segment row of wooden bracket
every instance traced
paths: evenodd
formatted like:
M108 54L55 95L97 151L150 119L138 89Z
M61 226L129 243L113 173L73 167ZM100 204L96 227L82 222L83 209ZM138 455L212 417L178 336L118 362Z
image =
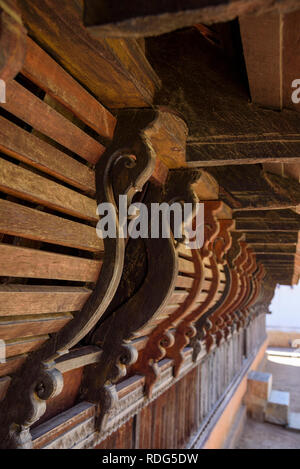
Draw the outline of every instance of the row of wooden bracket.
M133 199L141 201L148 206L152 203L204 203L204 243L201 248L189 249L182 240L171 237L124 239L118 236L119 225L116 238L105 238L103 266L93 292L79 313L64 327L37 350L31 353L23 366L14 376L6 396L0 405L0 440L3 447L32 447L30 428L46 411L46 400L59 394L63 386L63 377L55 365L55 360L77 345L95 345L103 351L98 362L85 368L81 389L81 399L96 403L98 409L96 421L97 430L102 431L116 397L115 384L126 376L137 374L145 376L145 394L150 397L159 373L158 362L164 358L173 359L174 377L178 376L184 357L184 349L188 346L193 347L194 361L204 343L207 351L227 340L234 331L247 326L253 317L264 309L265 300L261 287L265 273L262 265L258 265L253 251L243 238L243 234L236 231L230 208L203 190L204 171L183 167L176 168L170 143L175 134L186 127L180 117L166 109L148 109L135 111L125 111L119 114L113 141L96 165L96 195L98 204L108 202L117 208L119 195L127 195L129 204ZM180 144L175 150L180 153Z

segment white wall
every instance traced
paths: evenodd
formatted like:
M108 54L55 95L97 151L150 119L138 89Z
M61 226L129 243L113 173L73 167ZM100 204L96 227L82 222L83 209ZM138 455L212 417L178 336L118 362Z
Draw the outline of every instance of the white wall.
M268 328L291 331L290 330L300 330L300 283L297 285L292 287L288 286L277 286L274 297L272 301L269 310L273 313L266 316L266 323Z

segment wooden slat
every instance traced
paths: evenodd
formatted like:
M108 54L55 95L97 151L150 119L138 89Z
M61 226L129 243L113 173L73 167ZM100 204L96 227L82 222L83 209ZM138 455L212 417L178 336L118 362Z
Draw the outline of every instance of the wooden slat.
M191 288L192 285L194 280L192 278L181 275L178 275L176 279L176 287L189 288Z
M172 295L168 303L171 305L175 304L179 304L183 302L187 297L189 294L189 292L185 291L175 291Z
M116 121L115 117L96 100L41 48L33 41L28 36L27 41L27 52L22 71L24 75L53 97L63 104L85 123L101 135L110 139L112 139Z
M0 232L15 236L18 236L35 240L96 252L103 251L103 240L97 237L95 228L65 219L5 200L0 199Z
M192 259L192 253L191 249L190 249L185 245L181 243L180 243L176 249L178 253L184 257L188 257L188 258Z
M0 316L53 313L60 312L70 312L80 310L85 302L91 294L91 290L81 287L40 286L32 285L0 285Z
M195 273L195 270L194 263L188 260L182 258L178 258L178 270L179 272L190 273Z
M204 278L202 285L202 289L200 290L204 290L208 291L212 286L212 284L211 280L205 279Z
M34 337L26 338L20 338L6 341L6 357L10 357L26 353L35 350L41 346L49 337L48 335L43 335Z
M27 357L26 353L22 355L15 357L6 359L6 363L0 364L0 377L2 377L6 375L14 373L24 362Z
M93 170L75 160L51 145L19 127L6 119L0 116L0 150L5 153L40 170L83 190L95 192L95 174Z
M1 260L0 269L0 276L34 278L41 278L78 281L85 282L96 282L101 268L102 262L97 260L92 260L37 250L8 245L9 244L0 244L0 256Z
M6 87L6 103L0 105L5 109L27 123L35 129L49 137L80 156L91 163L96 163L105 149L101 144L92 138L71 122L53 109L15 81L10 81Z
M0 190L11 195L41 204L56 210L67 213L74 216L88 220L97 221L96 209L97 205L95 200L89 198L35 173L0 158Z
M52 333L59 331L62 327L70 321L74 317L69 313L62 314L45 315L35 316L19 316L7 318L0 318L0 338L3 340L7 340L22 337L28 337Z

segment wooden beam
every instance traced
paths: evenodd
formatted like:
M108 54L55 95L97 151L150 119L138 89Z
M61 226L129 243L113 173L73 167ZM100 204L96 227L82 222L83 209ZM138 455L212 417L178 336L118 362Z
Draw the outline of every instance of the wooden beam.
M300 222L277 222L279 221L274 222L264 221L266 222L260 221L236 221L236 231L275 231L286 231L288 232L293 231L298 232L300 229Z
M279 209L275 210L252 210L234 211L234 219L242 221L259 220L274 222L275 221L300 222L300 216L292 210L286 209Z
M254 103L277 109L282 109L283 104L282 99L282 29L283 21L282 16L276 11L258 16L244 16L239 18L240 29L246 66L252 101Z
M268 107L280 109L285 108L294 109L300 112L300 103L294 103L292 99L292 94L294 90L292 86L293 81L300 76L300 61L298 55L294 53L297 49L299 40L299 30L298 26L300 19L300 9L291 13L285 13L277 11L259 16L244 16L239 19L242 42L247 69L252 102ZM263 63L263 67L259 66Z
M291 245L271 244L258 244L254 245L250 244L252 248L255 253L270 254L281 254L279 253L286 254L295 254L296 252L296 245Z
M260 165L252 165L247 167L243 166L230 166L207 168L206 171L213 175L220 185L219 197L236 211L243 210L250 211L261 210L295 208L300 202L300 186L298 182L290 178L283 177L262 171Z
M32 38L38 43L68 72L107 107L146 107L152 104L154 94L160 85L160 81L147 60L142 49L135 40L117 40L106 38L99 40L93 38L82 24L82 3L74 0L61 0L58 9L57 0L45 0L41 4L40 0L21 0L20 5L23 21Z
M273 110L266 110L255 104L250 105L247 87L243 85L243 78L240 71L241 67L237 68L238 60L231 61L226 54L206 41L195 29L179 31L163 36L148 39L147 48L151 60L163 82L162 90L157 94L157 103L170 105L183 115L189 128L189 134L187 142L187 158L188 166L197 167L250 164L272 162L298 163L300 155L300 114L285 109L280 113Z
M297 244L298 240L298 232L275 232L266 231L262 232L246 232L246 242L247 242L253 245L258 244L262 244L264 243L269 244L280 243L280 245L293 245Z
M260 0L253 1L241 0L219 0L212 2L208 0L181 0L177 1L167 0L163 2L156 0L149 2L142 2L138 0L131 0L130 9L126 3L121 3L117 0L105 0L100 2L96 0L85 0L85 13L84 20L86 25L90 26L89 31L98 36L127 37L139 37L154 36L199 23L203 23L207 25L214 23L229 21L240 15L251 13L259 14L280 6L282 8L297 9L297 1L280 1Z
M253 245L258 244L267 243L265 244L279 243L282 245L292 245L297 244L298 240L298 232L275 232L265 231L264 233L260 232L246 232L246 242L247 242Z

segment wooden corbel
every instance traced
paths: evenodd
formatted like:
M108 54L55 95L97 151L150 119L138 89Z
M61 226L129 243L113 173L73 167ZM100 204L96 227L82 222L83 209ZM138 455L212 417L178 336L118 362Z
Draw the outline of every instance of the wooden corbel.
M205 213L210 215L205 220L206 231L205 236L211 237L207 239L207 248L205 247L204 254L208 248L209 255L207 260L210 264L212 272L212 276L211 286L203 302L186 316L182 320L177 327L175 334L175 341L172 347L167 350L167 356L173 359L174 367L174 375L178 376L183 359L183 349L191 342L193 347L195 346L194 339L197 334L197 330L195 324L207 311L211 306L216 297L218 291L220 287L220 272L217 263L224 264L224 256L231 246L231 237L229 232L234 226L234 220L217 219L218 214L222 207L223 203L207 202L204 204L206 209Z
M190 288L186 299L170 314L161 322L156 327L152 332L144 348L140 353L137 363L133 367L133 372L145 374L145 389L148 396L151 395L152 389L158 375L158 369L157 362L163 358L172 348L174 342L174 338L170 330L177 326L177 325L182 318L189 314L194 307L204 279L204 271L200 253L198 249L189 250L185 249L181 244L182 248L177 247L178 263L178 273L180 274L182 270L181 264L188 261L194 264L193 272L184 277L178 275L175 286L182 288L185 278L190 284ZM214 215L220 208L220 202L210 202L206 208L205 215L204 237L205 241L204 249L208 250L209 243L213 241L218 231L219 227ZM178 195L178 188L186 186L190 187L196 201L197 199L194 189L197 187L197 180L201 179L201 171L194 175L190 171L176 173L178 175L173 184L168 190L168 199L173 201L174 197L173 193ZM193 327L189 327L186 331L188 338L184 337L183 341L188 340L194 333ZM182 348L180 345L176 354L181 361L180 355ZM184 185L182 178L187 179ZM183 200L187 201L187 196ZM181 178L181 182L177 178Z
M231 321L229 318L225 332L225 338L227 338L231 327L235 324L238 331L243 325L243 318L240 310L244 304L249 295L251 291L252 283L252 276L256 269L256 258L254 253L250 246L247 246L248 257L247 260L243 266L241 275L242 285L238 300L234 306L235 308L231 315Z
M251 309L252 307L257 301L259 297L262 285L263 280L266 274L265 268L264 268L263 264L259 264L259 265L255 274L254 278L252 291L243 309L246 313L248 318L247 321L248 324L251 319L252 313Z
M143 240L147 259L145 263L146 269L144 275L137 288L132 288L132 293L126 296L118 307L110 307L105 316L92 336L91 343L101 348L103 352L100 361L85 372L82 397L97 404L98 408L96 423L96 428L99 432L104 429L110 410L107 402L113 403L112 390L115 383L125 375L129 367L132 372L145 374L146 388L149 391L155 380L157 373L155 362L161 355L164 348L172 343L172 337L168 330L163 329L158 341L145 347L146 352L140 352L139 357L132 340L143 336L143 332L158 322L160 325L160 315L166 307L175 287L177 271L180 267L180 262L176 254L176 247L180 240L162 237L152 238L149 233L149 237ZM157 202L173 203L178 202L189 202L195 207L197 198L190 186L199 177L200 171L173 170L169 174L167 182L161 193L156 185L149 185L143 202L150 207L150 203ZM130 286L133 277L129 275L126 280L120 282ZM131 262L129 255L125 264L125 273L127 269L126 265ZM135 240L130 240L127 245L134 246ZM121 298L118 290L115 298ZM151 230L151 217L148 225ZM158 270L158 259L161 266Z
M91 331L105 312L111 301L119 284L123 268L125 248L125 240L119 236L120 228L116 219L116 238L104 238L104 255L102 268L94 289L81 310L76 314L72 320L57 333L53 334L39 349L30 353L24 364L13 376L4 400L0 404L0 447L9 448L31 447L30 426L38 420L45 411L46 407L46 400L59 394L63 385L62 375L56 368L55 359L65 354ZM109 203L118 210L118 194L127 195L129 203L136 192L140 191L152 174L155 164L155 155L151 146L147 144L146 130L156 117L155 110L141 111L141 115L126 113L119 117L114 139L111 145L101 157L96 166L96 195L97 203Z
M207 300L201 307L199 314L194 321L197 332L196 335L191 342L193 349L193 359L196 360L201 348L201 342L207 338L207 345L208 350L214 342L213 336L211 334L213 327L211 319L212 314L219 309L229 293L230 277L230 273L226 265L227 262L225 256L232 244L232 240L230 232L235 226L233 219L223 218L219 218L218 223L220 228L217 235L214 239L210 246L212 256L215 260L216 265L219 272L219 281L217 287L218 287L214 294L214 300L220 287L220 267L223 267L225 276L225 284L222 284L222 293L218 300L213 304ZM222 203L221 212L224 211L225 204ZM218 217L222 217L222 213L218 213Z
M250 253L250 266L247 270L246 278L247 284L246 290L242 300L241 301L238 312L239 318L237 322L237 330L245 326L246 321L246 317L248 313L247 308L247 304L248 300L252 293L255 288L255 284L257 267L256 258L255 254L252 249L249 249Z
M204 244L200 251L202 261L206 258L212 273L212 280L208 291L203 302L197 305L197 296L193 304L194 308L187 314L185 314L178 325L174 334L175 338L173 345L167 349L167 357L173 359L173 372L175 377L179 375L180 368L184 359L183 350L197 334L197 330L193 324L210 306L216 297L220 284L220 277L216 258L214 254L213 247L215 241L227 238L225 234L220 231L221 226L217 218L218 213L222 207L222 202L218 201L208 201L204 203ZM203 290L199 289L198 296ZM218 253L221 258L220 247Z
M235 305L237 304L240 293L242 289L242 281L241 276L242 272L242 268L248 258L247 244L239 239L238 239L237 243L240 247L240 253L237 258L230 262L230 256L229 259L229 264L231 268L231 281L232 285L230 295L221 309L218 313L216 317L214 322L216 329L215 331L216 343L219 346L224 337L225 329L226 325L231 319L231 312L235 310Z

